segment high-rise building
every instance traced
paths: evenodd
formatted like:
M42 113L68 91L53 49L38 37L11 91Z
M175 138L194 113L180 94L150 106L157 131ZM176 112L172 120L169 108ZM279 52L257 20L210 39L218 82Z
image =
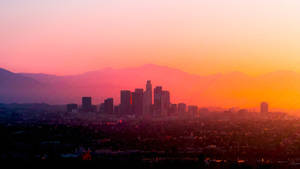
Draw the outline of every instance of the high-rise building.
M78 105L76 104L67 104L67 112L77 112L78 110Z
M186 113L186 104L184 103L179 103L178 106L178 112L179 114L183 114Z
M170 95L169 91L162 91L161 106L162 104L161 111L162 114L160 115L167 115L168 113L169 108L170 104Z
M113 103L113 98L106 98L108 99L104 100L104 112L107 113L111 113L109 114L113 113L114 104Z
M93 111L92 102L92 98L90 97L82 97L82 111L86 112L90 112Z
M177 108L177 104L170 104L169 113L170 115L175 114L177 114L178 110Z
M101 113L105 113L104 103L101 103L99 107L99 112Z
M92 105L91 108L90 112L96 112L97 110L97 106L96 105Z
M131 93L129 90L121 90L120 95L120 113L125 114L130 114L131 112L131 106L132 102Z
M193 105L189 105L188 108L188 114L191 115L195 115L198 111L198 106Z
M143 113L145 114L149 114L151 113L152 99L152 85L150 80L148 80L146 84L146 89L143 96Z
M262 102L260 106L260 112L263 113L268 113L269 111L269 109L268 111L269 107L267 102Z
M144 92L143 89L135 89L135 92L132 93L132 103L133 113L136 115L142 115L143 113L143 96Z
M160 86L158 86L154 88L154 106L153 106L154 108L153 113L156 115L160 115L162 111L162 87Z
M115 114L119 113L119 107L121 106L117 105L115 106L114 107L114 113L117 113Z
M164 91L161 86L156 86L154 90L154 110L153 110L155 115L167 115L168 111L169 111L170 101L170 95L169 91Z

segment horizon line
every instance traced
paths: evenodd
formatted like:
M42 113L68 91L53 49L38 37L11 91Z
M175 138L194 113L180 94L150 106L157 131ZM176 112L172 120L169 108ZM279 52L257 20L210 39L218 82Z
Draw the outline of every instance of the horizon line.
M8 71L12 73L19 74L34 74L47 75L63 77L66 76L74 76L86 74L88 73L101 71L106 70L110 70L108 69L114 70L118 70L136 68L140 68L148 66L153 66L171 69L175 70L192 75L199 76L213 76L224 75L233 74L237 73L242 74L246 76L253 77L257 77L274 73L282 72L286 72L293 73L300 75L300 72L295 71L291 70L284 69L280 69L263 73L255 74L251 74L241 71L234 70L234 71L223 72L213 73L203 74L193 73L186 71L182 70L182 69L169 66L165 65L149 63L144 63L146 64L141 64L136 66L116 67L105 67L97 69L87 71L75 74L56 74L52 73L36 72L27 72L19 71L21 72L11 70L7 68L1 67L0 68L1 69Z

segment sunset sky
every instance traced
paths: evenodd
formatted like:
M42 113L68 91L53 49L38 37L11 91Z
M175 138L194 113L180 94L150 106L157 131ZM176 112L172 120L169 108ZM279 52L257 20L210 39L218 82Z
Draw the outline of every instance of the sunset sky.
M300 49L299 45L300 33L300 0L189 0L185 1L179 0L153 0L149 1L139 0L28 0L1 0L0 5L0 67L19 72L47 73L63 75L70 74L75 74L107 67L120 68L140 65L148 63L170 66L191 73L203 75L239 71L253 75L280 70L288 70L300 72Z

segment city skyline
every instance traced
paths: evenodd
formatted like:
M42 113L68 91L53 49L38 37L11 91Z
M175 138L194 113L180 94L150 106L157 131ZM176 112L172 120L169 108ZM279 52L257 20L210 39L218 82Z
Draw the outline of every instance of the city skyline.
M17 0L2 0L0 4L0 55L0 68L6 69L19 75L31 78L37 82L30 80L36 90L33 95L27 94L31 85L23 85L29 87L21 91L21 85L8 90L7 86L16 86L13 79L0 89L0 101L5 103L18 102L44 102L53 104L64 103L68 100L80 102L77 98L81 95L100 96L97 100L102 100L108 96L116 96L118 87L131 89L132 86L141 86L141 81L152 79L164 86L170 86L170 90L176 95L176 102L188 102L194 105L203 106L227 107L235 106L251 108L256 107L257 103L266 100L271 104L272 110L287 111L300 114L300 61L298 43L300 36L300 14L299 10L300 2L296 0L261 0L247 1L231 0L225 1L221 0L183 1L176 0L156 1L131 0L127 1L115 0L111 1L81 0L70 1L48 0L41 1L29 0L25 2ZM172 69L174 74L168 82L166 78ZM123 77L130 79L131 86L124 81ZM140 71L145 74L140 74L132 70ZM60 94L56 94L53 90L57 90ZM146 68L155 69L151 72ZM114 73L122 70L124 73ZM163 68L156 68L153 64Z
M121 89L120 92L120 100L119 104L114 104L114 98L110 97L109 98L105 98L103 102L94 104L92 102L93 97L87 96L83 96L82 99L81 104L69 103L66 107L67 112L71 112L75 113L82 112L96 112L110 114L130 115L141 116L164 116L185 115L194 116L198 115L202 111L206 112L212 111L204 107L200 107L187 103L180 102L180 103L171 102L170 92L167 90L163 90L163 86L155 86L153 90L151 80L147 80L146 83L145 88L135 88L133 91ZM230 108L222 110L221 111L236 113L244 113L255 112L255 109L248 109L237 107L230 107ZM259 112L262 114L266 114L270 113L269 108L269 103L264 101L260 103Z
M37 93L38 99L33 101L26 96L27 100L22 99L19 101L4 101L8 98L14 98L10 96L2 96L3 103L10 103L12 102L21 103L25 101L28 103L37 102L43 102L51 104L65 104L69 102L79 103L80 96L89 95L94 97L97 102L102 102L107 97L113 97L118 99L118 94L119 87L134 90L137 86L141 87L145 85L142 83L148 79L154 79L154 86L164 85L168 87L176 97L174 99L175 102L185 102L202 107L215 107L226 108L237 107L259 110L256 104L266 99L272 106L272 111L278 111L289 112L293 114L299 114L300 109L297 91L300 84L297 80L300 76L296 73L292 72L276 72L259 76L251 76L237 72L226 74L219 74L207 76L199 76L187 73L180 70L164 66L160 66L151 64L147 64L139 67L131 67L123 69L115 69L109 68L77 75L69 76L56 76L44 74L19 74L2 70L4 74L11 74L12 77L18 77L22 79L29 77L29 80L35 80L40 84L52 86L58 91L56 95L52 92L46 95ZM49 92L54 89L48 89L46 87L44 92ZM23 85L11 90L23 88ZM130 79L131 83L127 83L126 79ZM11 84L7 80L9 86L16 86ZM5 90L1 93L6 93L10 91ZM183 86L191 86L188 88L183 88ZM25 91L29 91L25 86ZM72 84L72 87L66 87ZM22 80L19 84L23 83ZM287 77L285 74L289 74Z
M300 0L105 0L0 0L0 134L0 160L4 162L2 166L19 166L23 168L40 168L61 166L81 168L137 168L154 169L159 168L217 169L283 169L300 168L300 33Z

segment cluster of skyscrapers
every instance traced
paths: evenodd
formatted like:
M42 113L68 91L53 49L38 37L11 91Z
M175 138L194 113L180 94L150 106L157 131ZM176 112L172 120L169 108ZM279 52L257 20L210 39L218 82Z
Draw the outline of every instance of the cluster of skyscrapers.
M133 91L127 90L120 90L120 105L114 105L114 98L109 98L105 99L103 103L100 104L98 111L102 113L116 113L139 116L140 115L145 115L164 116L172 114L189 112L191 113L195 113L199 110L197 106L188 106L183 103L175 104L171 104L170 99L170 92L166 90L163 90L162 86L156 86L153 90L152 85L150 80L147 80L145 91L143 88L137 88ZM82 106L79 108L77 104L67 104L67 112L74 112L78 111L83 112L97 112L97 107L92 104L92 97L82 97Z
M128 90L121 90L120 95L120 102L119 109L120 113L124 114L145 115L149 114L154 115L167 115L170 111L170 95L169 91L165 90L163 90L161 86L158 86L154 88L154 98L151 96L153 96L152 91L152 85L150 80L148 80L146 84L146 89L140 88L135 89L134 92L132 92Z
M197 106L193 105L188 106L184 103L172 104L170 101L170 92L166 90L163 90L162 86L157 86L152 90L152 85L150 80L147 80L145 91L143 88L137 88L133 91L127 90L120 90L120 105L114 105L114 98L109 98L105 99L103 103L101 103L97 111L97 106L92 104L92 97L82 97L82 105L79 109L77 104L67 104L67 112L74 112L78 111L83 112L90 112L111 113L118 113L126 115L134 115L138 116L145 115L161 116L165 116L173 114L180 114L187 113L191 115L195 114L199 111ZM268 112L268 103L262 101L260 108L262 113Z

